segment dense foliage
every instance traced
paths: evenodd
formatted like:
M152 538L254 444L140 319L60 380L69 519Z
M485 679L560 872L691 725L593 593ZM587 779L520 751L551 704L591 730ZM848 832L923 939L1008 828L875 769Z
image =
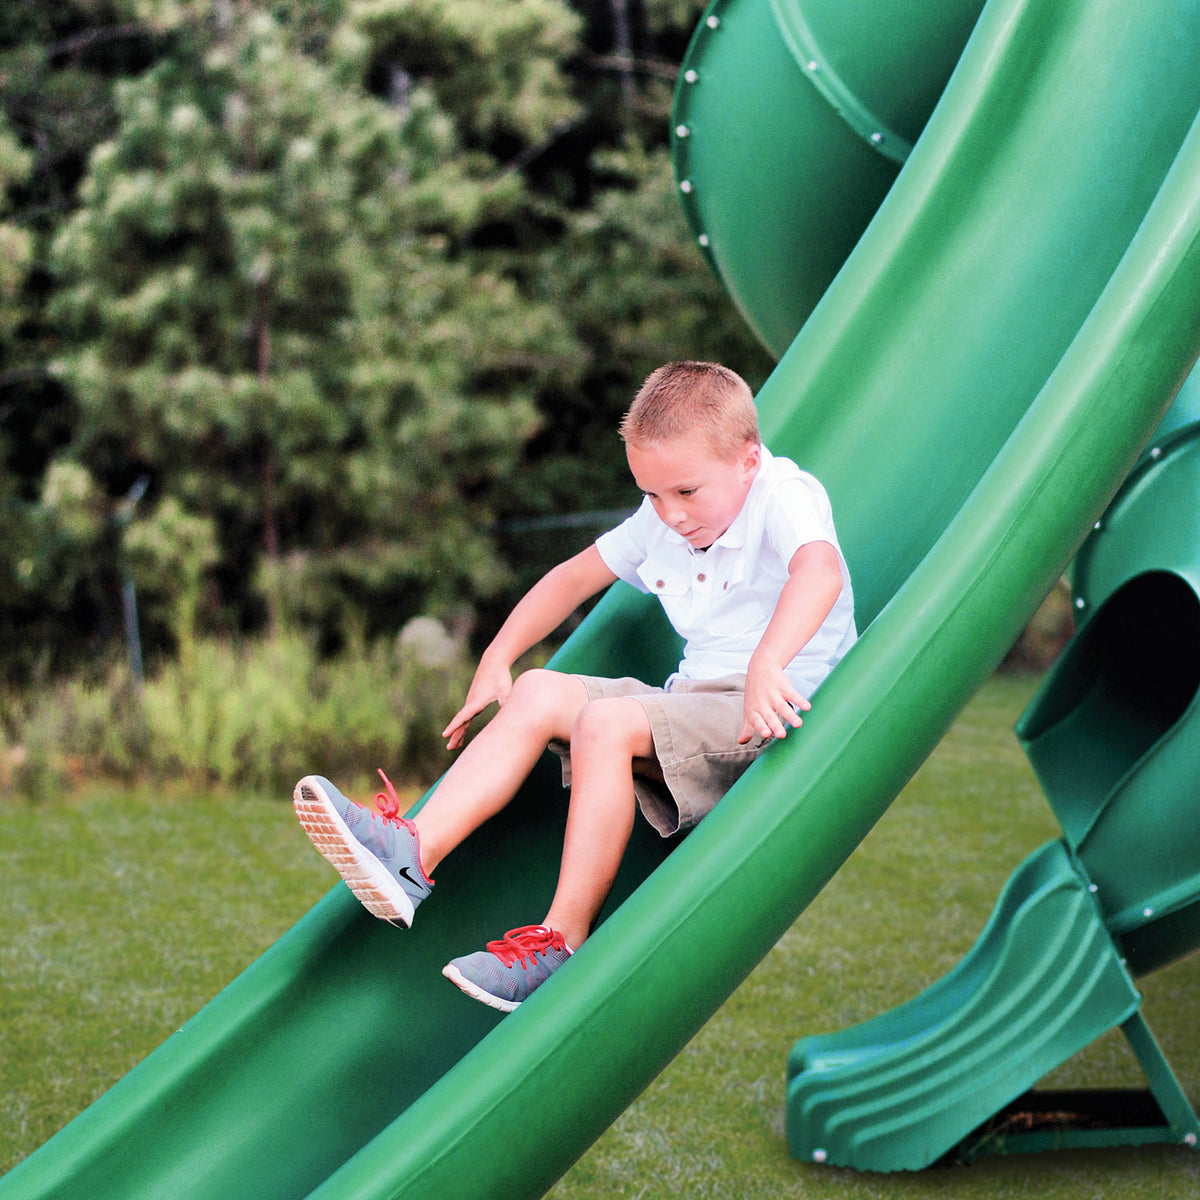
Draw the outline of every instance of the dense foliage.
M421 612L485 631L523 581L594 530L547 531L547 522L631 503L614 424L639 380L663 359L722 356L757 381L768 366L691 247L675 199L665 141L675 66L702 7L698 0L279 0L23 0L0 8L0 654L9 678L105 660L121 649L122 616L136 594L147 647L188 660L201 634L295 630L327 646L396 629Z

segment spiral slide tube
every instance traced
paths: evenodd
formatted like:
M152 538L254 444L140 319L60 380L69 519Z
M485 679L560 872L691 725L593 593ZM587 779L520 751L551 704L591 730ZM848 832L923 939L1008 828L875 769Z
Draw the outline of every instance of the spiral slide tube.
M340 884L265 955L100 1100L0 1181L0 1197L339 1198L540 1196L679 1051L800 914L878 819L1015 637L1118 487L1200 351L1200 11L1192 0L994 0L986 6L924 130L914 133L853 68L849 34L821 23L817 0L719 0L701 24L686 63L675 123L687 129L679 162L693 226L725 279L763 247L752 196L730 226L745 169L719 121L757 132L748 142L784 180L854 190L815 160L798 176L788 155L803 148L769 133L789 102L773 85L807 53L841 81L821 102L893 171L869 118L914 144L885 199L759 395L765 439L826 482L855 582L863 638L821 690L801 732L763 756L698 829L669 854L645 836L632 847L604 923L565 969L508 1018L446 992L441 963L543 909L557 870L563 803L552 769L538 774L506 815L442 866L437 893L408 934L370 919ZM561 652L558 668L662 678L678 649L648 600L616 586ZM877 3L859 5L875 47L907 27L916 7L929 25L959 5ZM738 304L764 329L771 315L743 279ZM823 231L783 223L769 237L820 244ZM812 86L800 73L794 91L812 109Z

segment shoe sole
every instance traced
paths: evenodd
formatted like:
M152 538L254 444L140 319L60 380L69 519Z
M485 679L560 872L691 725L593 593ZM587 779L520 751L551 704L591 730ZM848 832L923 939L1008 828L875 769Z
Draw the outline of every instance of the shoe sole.
M468 996L494 1009L507 1013L514 1011L522 1002L501 999L487 992L469 980L452 964L448 964L442 971L443 975Z
M401 928L410 928L416 908L411 899L378 858L357 841L324 791L313 777L306 777L297 784L293 794L294 809L301 825L317 850L338 872L356 897L371 914Z

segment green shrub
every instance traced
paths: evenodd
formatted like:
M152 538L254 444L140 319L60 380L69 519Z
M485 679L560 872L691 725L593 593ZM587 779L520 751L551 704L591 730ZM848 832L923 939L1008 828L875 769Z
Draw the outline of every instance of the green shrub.
M471 675L461 651L433 666L419 650L400 641L354 642L335 659L322 659L307 639L287 634L261 641L206 640L197 642L190 662L168 663L138 689L123 666L114 667L98 683L74 679L0 701L0 718L5 744L0 788L41 799L88 777L162 784L288 792L298 777L313 770L360 783L378 764L399 784L426 786L433 782L447 763L440 731L458 706Z

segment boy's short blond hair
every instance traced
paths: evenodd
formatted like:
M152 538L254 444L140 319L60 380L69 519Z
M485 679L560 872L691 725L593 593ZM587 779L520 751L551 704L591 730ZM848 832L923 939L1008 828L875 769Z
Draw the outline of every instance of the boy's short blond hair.
M620 435L625 442L639 447L680 437L702 435L718 458L729 459L735 457L747 443L760 441L757 413L750 388L736 372L717 363L683 361L666 364L652 372L639 390L620 426Z

